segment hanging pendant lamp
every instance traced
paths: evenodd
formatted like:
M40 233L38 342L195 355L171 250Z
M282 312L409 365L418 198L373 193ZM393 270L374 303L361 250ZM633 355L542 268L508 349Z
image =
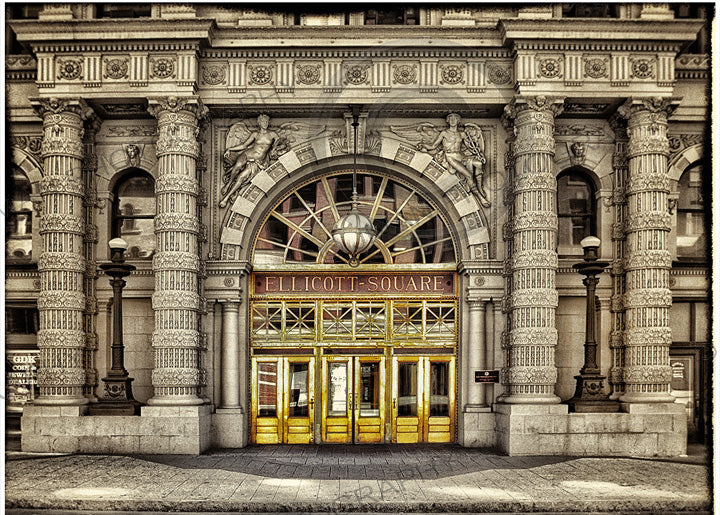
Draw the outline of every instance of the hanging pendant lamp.
M353 148L353 185L351 211L336 221L331 232L333 239L340 249L349 255L349 265L355 267L359 265L359 256L371 247L376 237L376 231L371 221L358 210L357 179L357 139L359 112L359 106L352 105L354 143Z

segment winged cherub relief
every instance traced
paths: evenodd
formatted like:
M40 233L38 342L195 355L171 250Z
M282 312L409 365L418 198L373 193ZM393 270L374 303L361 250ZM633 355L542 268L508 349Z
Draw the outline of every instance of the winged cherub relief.
M416 144L418 150L430 153L436 160L458 176L467 189L475 195L484 207L489 207L488 195L483 184L484 168L486 161L484 150L484 140L480 127L472 123L466 123L460 128L461 117L457 114L451 113L446 118L449 127L441 129L429 122L425 122L418 125L396 126L390 126L392 132Z
M225 207L233 196L250 183L255 175L291 148L299 136L304 136L308 139L322 132L326 126L305 124L297 122L287 122L275 127L270 127L270 116L262 114L257 117L257 126L249 120L239 121L230 127L226 139L225 151L223 155L224 162L223 185L221 189L221 200L218 204L221 208Z

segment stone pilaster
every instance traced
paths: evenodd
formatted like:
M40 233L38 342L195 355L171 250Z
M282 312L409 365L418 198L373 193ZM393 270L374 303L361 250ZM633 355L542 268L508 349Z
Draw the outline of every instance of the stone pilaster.
M99 204L97 194L96 177L98 162L95 150L95 137L103 121L99 117L93 115L86 121L83 141L84 151L84 158L82 164L82 171L84 187L85 226L84 251L86 266L84 277L84 290L86 298L86 304L83 319L83 323L86 341L86 346L83 353L83 360L86 376L86 381L83 388L85 396L92 401L96 400L95 390L98 385L98 376L95 359L98 346L97 325L98 304L96 293L96 284L98 276L96 262L97 258L96 253L98 240L97 209Z
M558 295L555 285L555 276L558 264L556 249L557 229L556 198L556 181L554 165L555 140L553 136L554 118L561 110L562 104L554 99L537 97L516 99L505 111L515 119L514 165L515 164L512 230L511 279L512 290L508 299L511 326L505 340L507 361L503 373L503 382L507 388L502 400L507 403L557 403L561 400L553 393L557 377L554 354L557 343L557 331L555 325L555 314L558 303Z
M155 353L155 367L152 374L154 396L148 400L148 405L195 405L204 402L199 396L202 379L200 351L202 346L199 329L200 298L198 281L200 268L198 241L200 230L197 201L200 187L196 171L196 162L199 152L198 136L199 120L208 111L199 100L169 97L151 100L149 110L158 120L156 203L155 231L157 242L157 251L153 259L153 268L155 276L155 291L152 298L155 321L152 343Z
M468 295L467 300L469 305L468 338L467 346L465 347L466 355L466 362L464 366L467 372L465 375L467 378L467 399L465 404L465 408L485 407L484 390L484 385L475 383L474 378L474 371L477 370L485 369L485 348L486 344L485 339L485 301L478 297Z
M40 358L38 374L39 396L34 403L46 405L85 405L89 400L82 394L87 377L83 360L86 343L83 319L86 303L83 285L85 269L83 239L84 235L82 161L83 155L83 120L92 112L83 100L52 99L34 100L33 105L43 120L42 160L45 174L42 180L40 190L43 205L40 226L43 248L38 264L41 285L38 300L39 320L38 343Z
M239 313L241 304L239 300L220 300L222 307L222 360L221 364L222 378L222 401L221 408L235 409L240 407L240 393L241 387L239 379L239 369L240 365L239 354Z
M612 295L610 305L611 321L610 345L612 356L612 363L608 374L611 391L610 399L618 399L625 391L623 373L625 362L623 331L625 324L625 310L623 304L623 299L625 291L625 271L624 267L625 245L625 233L624 228L627 215L627 204L625 193L628 173L627 162L627 125L625 120L616 114L610 122L615 134L615 149L612 157L613 175L613 188L612 199L613 221L611 232L612 247L613 251L610 272L612 280Z
M669 348L672 341L669 319L669 310L672 300L669 282L671 259L668 242L671 225L671 217L668 211L668 197L670 190L668 171L669 142L667 136L667 115L670 102L665 99L630 99L619 109L620 114L628 120L628 180L626 186L627 205L625 259L626 280L624 300L625 312L625 365L624 372L625 394L619 398L624 402L672 402L673 398L668 394L671 375Z

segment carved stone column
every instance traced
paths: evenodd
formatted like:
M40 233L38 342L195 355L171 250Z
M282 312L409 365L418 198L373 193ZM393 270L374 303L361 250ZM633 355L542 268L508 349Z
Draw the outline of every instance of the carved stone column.
M671 217L668 211L668 195L670 191L670 180L668 174L669 142L667 136L667 114L670 101L663 99L629 99L618 112L628 120L628 181L626 185L627 206L626 233L626 284L624 301L625 307L625 366L624 370L625 392L619 399L624 402L673 402L673 397L668 393L671 375L669 348L672 341L669 317L672 296L669 286L671 259L668 242L671 225Z
M221 408L228 408L232 409L240 407L240 391L241 387L239 377L239 369L240 365L239 356L239 312L241 304L239 300L221 300L222 310L222 360L221 364L222 378L222 401Z
M554 118L561 110L561 103L544 97L517 99L505 110L515 119L514 159L515 163L511 265L512 291L508 300L511 324L507 342L507 362L502 377L507 390L502 400L507 403L559 403L561 399L553 393L557 377L554 355L558 337L554 319L559 297L554 283L558 260L556 250L557 226L556 201L556 182L553 157L555 149L554 131Z
M199 150L197 139L199 119L208 111L199 100L170 98L151 100L149 110L158 120L158 139L157 143L158 175L156 183L156 206L155 231L157 242L157 251L153 259L153 268L155 275L155 291L152 299L155 321L152 343L155 353L155 367L152 374L154 396L148 400L148 405L197 405L203 402L198 393L202 382L200 356L201 346L199 326L200 297L198 293L198 278L200 267L198 248L199 225L197 203L199 184L196 172L196 160Z
M625 193L628 172L627 165L627 125L625 120L618 115L614 115L610 122L615 134L615 150L612 157L613 173L613 189L612 202L614 219L611 234L613 252L610 273L612 280L612 296L610 306L612 317L610 340L610 346L612 354L612 364L608 375L611 391L610 398L616 400L625 392L625 386L623 376L625 361L623 334L625 312L623 304L623 299L625 291L625 270L624 266L625 246L625 222L627 215L627 204Z
M43 405L82 405L89 401L83 394L86 377L83 355L85 348L85 334L83 319L86 302L83 286L85 267L83 240L84 235L82 163L83 151L83 119L92 112L83 100L60 100L54 99L35 101L33 105L43 119L43 133L42 153L44 173L40 189L44 208L40 220L40 232L43 243L43 250L38 261L41 289L38 299L39 320L38 343L40 358L38 374L39 395L34 404Z
M96 352L98 347L97 322L98 304L96 294L96 282L98 275L96 265L96 251L98 240L98 227L96 221L96 212L99 203L97 194L96 177L98 163L95 148L95 137L101 126L102 120L94 114L86 121L83 141L84 149L83 169L85 221L84 255L86 262L86 267L84 277L84 290L86 297L86 305L83 317L83 323L86 340L86 347L84 351L83 362L86 374L86 382L84 388L84 394L91 401L96 401L95 390L99 383L95 360Z

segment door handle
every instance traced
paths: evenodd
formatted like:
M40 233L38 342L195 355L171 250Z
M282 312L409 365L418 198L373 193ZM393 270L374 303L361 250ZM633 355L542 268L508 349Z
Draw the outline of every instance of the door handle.
M311 410L315 409L314 408L314 398L311 398L309 401L309 405Z
M397 399L393 399L392 404L393 410L396 410L397 406Z

